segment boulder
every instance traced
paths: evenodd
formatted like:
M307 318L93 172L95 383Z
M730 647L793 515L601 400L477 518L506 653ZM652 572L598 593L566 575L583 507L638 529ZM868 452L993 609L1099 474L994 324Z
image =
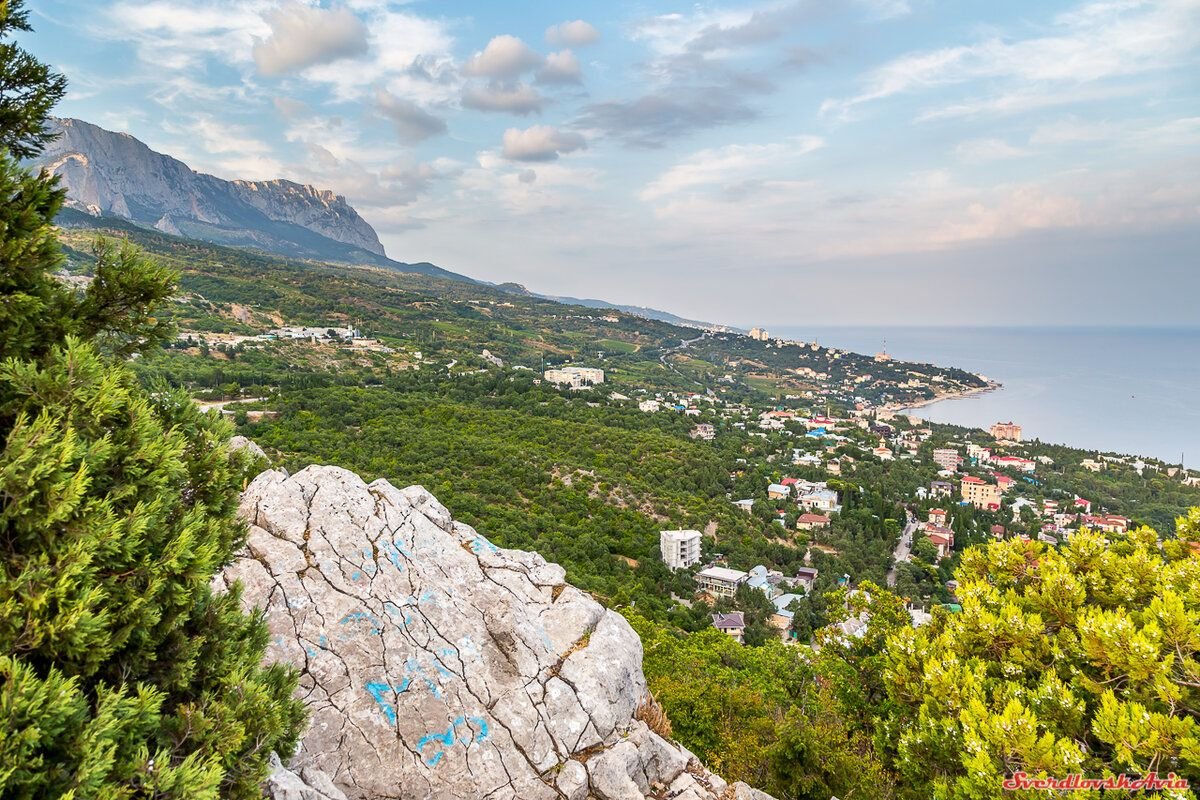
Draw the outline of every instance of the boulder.
M397 488L382 480L367 484L349 470L314 465L293 476L274 470L260 474L245 491L240 509L250 529L244 553L218 578L219 589L240 580L246 607L263 609L270 629L269 660L290 663L300 671L299 693L310 711L309 725L287 769L280 763L265 789L276 800L398 798L640 799L645 797L715 800L750 787L726 785L685 750L650 730L635 714L647 696L640 641L625 619L565 582L563 569L533 553L498 548L469 526L454 521L445 507L421 487Z

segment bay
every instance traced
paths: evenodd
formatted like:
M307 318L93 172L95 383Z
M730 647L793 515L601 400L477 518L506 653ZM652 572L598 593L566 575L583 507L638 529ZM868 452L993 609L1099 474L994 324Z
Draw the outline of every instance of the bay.
M789 326L771 330L772 336L809 341L858 352L874 353L885 347L893 358L959 367L982 374L1004 385L999 390L965 398L939 401L915 410L914 414L936 422L986 428L995 422L1013 420L1024 427L1025 437L1088 449L1157 457L1169 463L1200 467L1200 328L1068 327L819 327Z

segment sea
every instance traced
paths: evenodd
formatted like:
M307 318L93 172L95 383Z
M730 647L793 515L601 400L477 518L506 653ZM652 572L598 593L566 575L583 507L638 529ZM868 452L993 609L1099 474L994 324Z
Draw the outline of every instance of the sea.
M935 422L985 428L998 421L1013 421L1023 426L1025 438L1102 451L1154 457L1193 468L1200 467L1200 328L1076 327L814 327L792 326L770 330L771 335L871 354L884 350L897 359L960 367L1003 384L997 391L931 403L910 413Z

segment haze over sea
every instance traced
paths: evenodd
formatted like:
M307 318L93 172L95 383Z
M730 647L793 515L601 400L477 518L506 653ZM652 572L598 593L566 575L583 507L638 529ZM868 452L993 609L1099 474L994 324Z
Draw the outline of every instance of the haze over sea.
M1170 463L1179 463L1181 454L1189 467L1200 465L1200 328L1062 327L817 327L791 326L769 329L773 336L819 342L824 345L865 353L876 353L886 340L887 351L897 359L961 367L1004 384L1000 390L971 397L941 401L913 411L919 416L937 422L985 428L994 422L1012 420L1023 426L1026 437L1084 448L1158 457Z

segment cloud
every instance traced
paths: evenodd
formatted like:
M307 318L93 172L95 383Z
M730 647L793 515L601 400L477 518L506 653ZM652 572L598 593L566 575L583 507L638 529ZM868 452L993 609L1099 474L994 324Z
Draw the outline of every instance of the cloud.
M444 120L426 111L413 102L395 95L385 89L379 88L376 95L376 104L379 111L391 121L401 142L408 144L415 144L429 138L446 132L448 126Z
M600 33L595 27L583 20L578 19L550 26L545 33L545 38L548 43L557 46L581 47L596 43L600 38Z
M543 65L537 72L536 81L542 84L576 84L582 82L582 75L579 62L575 55L568 48L558 52L552 53L547 56Z
M994 138L979 138L964 141L958 144L955 149L955 154L959 160L969 163L983 163L1018 158L1028 155L1028 151L1010 144L1002 139Z
M503 156L512 161L535 162L544 162L557 160L562 155L586 148L586 141L582 135L572 132L565 132L551 126L539 125L523 130L512 128L505 131L503 139Z
M848 98L825 100L820 111L845 116L858 106L899 95L984 80L999 88L995 97L950 105L949 113L926 112L924 120L944 116L963 116L982 111L1017 111L1074 101L1077 89L1098 82L1176 67L1181 56L1192 50L1200 39L1200 15L1195 14L1196 0L1167 0L1155 3L1132 0L1087 3L1053 19L1051 34L1024 38L992 36L975 43L910 53L888 62L870 73L861 92Z
M270 35L272 29L256 10L237 0L214 0L202 3L170 2L166 0L120 0L102 13L99 35L109 40L133 42L138 58L144 63L153 65L159 70L182 70L198 66L205 58L216 57L228 63L240 64L249 61L251 51L257 40Z
M639 195L644 201L653 201L684 191L703 187L727 190L736 186L745 186L747 182L773 176L777 177L791 167L802 157L823 147L825 140L815 136L798 136L786 142L761 145L734 145L702 150L691 155L671 167L646 186Z
M503 112L524 115L540 111L545 99L534 89L528 85L520 82L514 83L490 82L485 87L469 86L463 90L461 102L464 108L489 112Z
M360 19L345 8L323 8L307 6L291 0L264 15L271 28L270 36L256 42L252 50L253 60L260 74L275 76L297 71L319 64L326 64L345 58L364 55L368 50L367 29Z
M688 89L650 94L630 100L607 101L588 105L576 123L579 128L595 130L602 134L619 138L632 147L655 148L666 146L670 141L701 129L749 121L758 117L758 112L746 103L742 92L730 87L715 86L706 88Z
M515 79L524 73L540 66L543 60L541 56L532 50L519 38L509 35L499 35L490 40L483 51L477 52L463 64L462 73L468 76L507 80Z

